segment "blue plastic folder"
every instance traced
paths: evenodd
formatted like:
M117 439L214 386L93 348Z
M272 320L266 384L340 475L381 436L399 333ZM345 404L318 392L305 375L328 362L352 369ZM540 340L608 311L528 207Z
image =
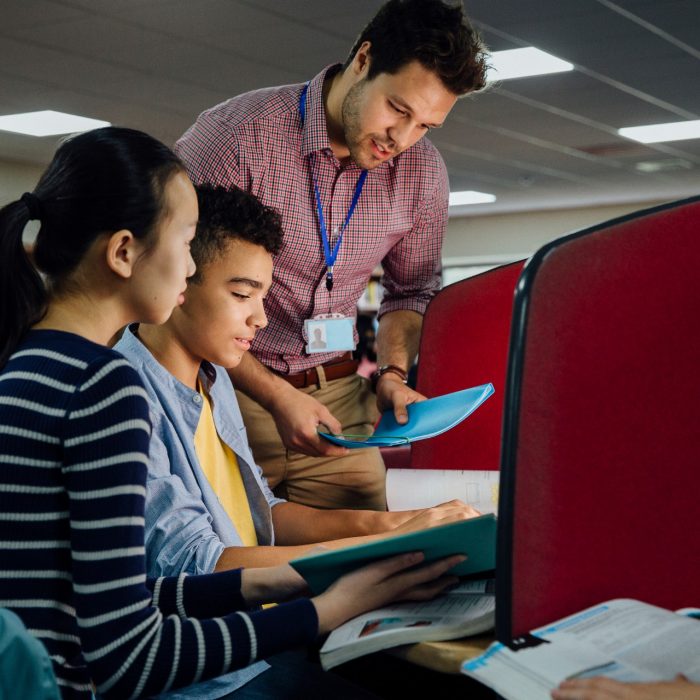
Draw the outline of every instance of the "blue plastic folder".
M425 563L454 554L466 554L469 558L455 567L448 573L461 576L495 570L496 528L496 518L492 513L477 517L411 533L395 536L369 543L305 556L291 561L291 566L305 579L314 595L321 593L341 576L369 563L402 553L421 551L425 554Z
M318 431L320 435L333 443L350 448L378 447L402 445L436 436L449 430L464 420L495 392L493 385L489 383L411 404L407 407L408 415L408 423L402 425L396 422L393 411L384 412L372 436L351 437Z

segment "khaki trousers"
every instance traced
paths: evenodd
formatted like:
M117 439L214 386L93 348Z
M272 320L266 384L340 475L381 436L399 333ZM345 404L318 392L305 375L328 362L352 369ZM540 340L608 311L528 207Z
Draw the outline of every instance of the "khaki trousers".
M272 416L257 403L242 393L236 392L250 443L255 458L276 495L301 504L328 509L337 508L386 510L385 468L378 448L352 449L348 456L329 458L308 456L285 448L278 433ZM319 384L299 390L312 396L324 404L343 426L343 432L353 434L370 434L379 414L376 407L376 398L370 389L368 380L356 374L326 382L321 366L319 371Z

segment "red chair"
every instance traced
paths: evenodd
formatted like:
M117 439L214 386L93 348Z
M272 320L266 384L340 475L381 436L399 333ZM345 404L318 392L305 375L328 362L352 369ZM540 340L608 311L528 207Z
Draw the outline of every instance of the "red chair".
M672 609L697 604L700 587L700 529L697 512L700 486L700 196L634 214L564 237L545 246L526 264L516 295L508 372L500 483L497 584L497 638L505 642L531 629L607 599L627 596Z
M506 367L514 290L525 261L517 261L447 286L439 292L429 305L424 318L419 354L417 390L427 396L431 397L491 382L496 392L472 415L458 426L438 437L413 443L411 451L410 466L416 468L471 470L495 470L499 468L502 416L505 388Z

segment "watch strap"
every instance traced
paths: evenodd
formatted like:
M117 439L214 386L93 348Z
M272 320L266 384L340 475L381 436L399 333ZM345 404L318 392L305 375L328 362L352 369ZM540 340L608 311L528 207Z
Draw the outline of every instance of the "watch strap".
M372 391L376 392L376 388L379 378L385 374L390 372L398 375L404 383L407 383L408 376L406 371L398 366L390 364L386 365L383 365L373 372L370 378Z

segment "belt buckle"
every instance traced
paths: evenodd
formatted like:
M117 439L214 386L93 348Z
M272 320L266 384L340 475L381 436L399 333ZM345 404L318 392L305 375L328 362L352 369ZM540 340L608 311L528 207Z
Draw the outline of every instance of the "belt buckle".
M303 387L305 388L310 386L316 383L316 379L313 375L317 374L315 368L311 367L304 371L304 380Z

